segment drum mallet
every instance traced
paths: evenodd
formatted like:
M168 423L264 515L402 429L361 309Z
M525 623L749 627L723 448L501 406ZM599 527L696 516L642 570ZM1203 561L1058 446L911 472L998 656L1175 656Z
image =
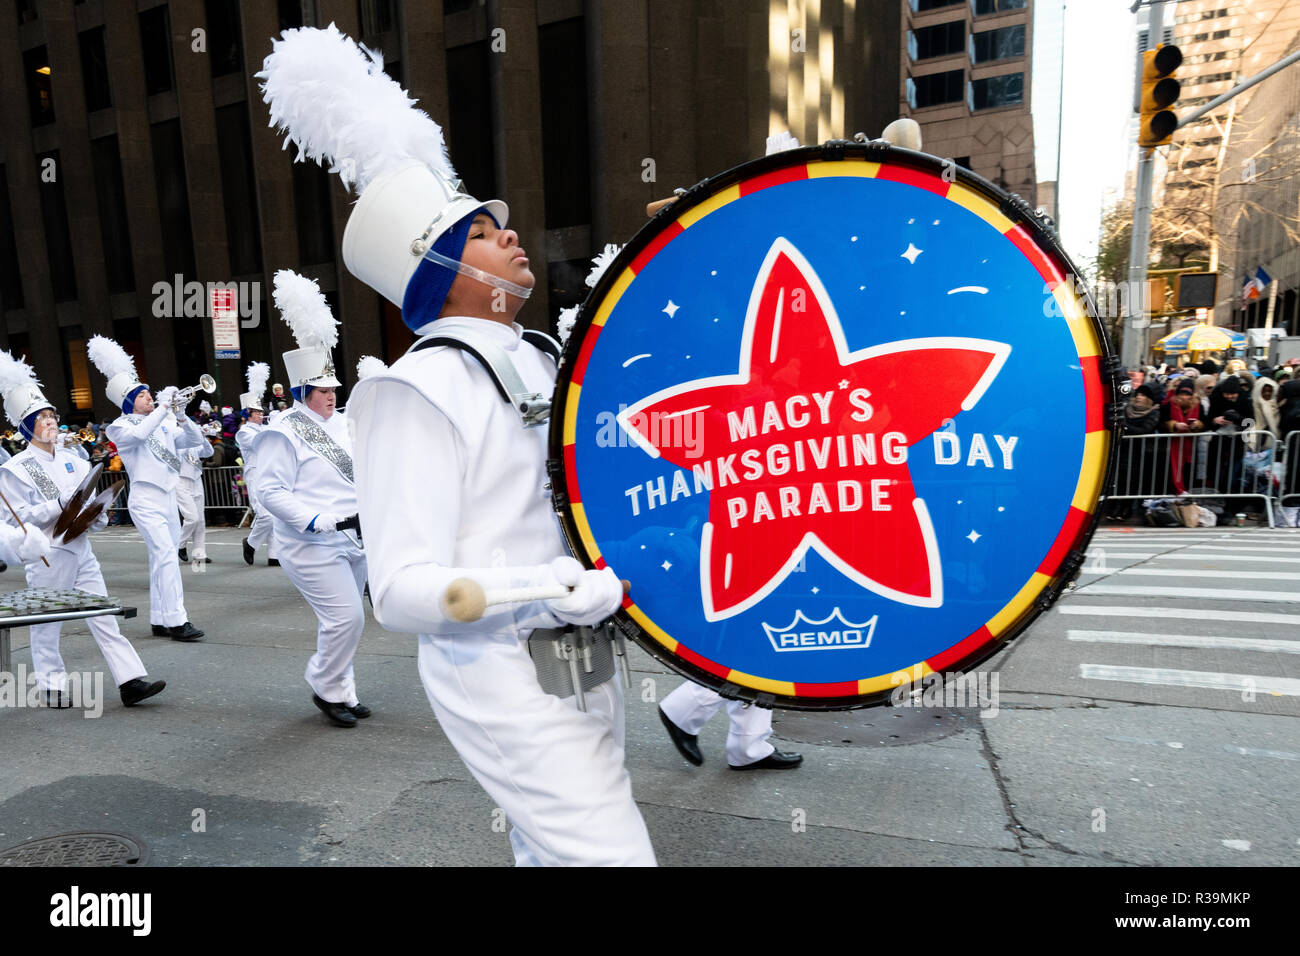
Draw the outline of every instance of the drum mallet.
M561 599L571 594L572 588L562 585L549 585L515 588L485 588L472 578L457 578L446 587L440 602L441 608L447 618L464 623L478 622L489 607L504 604ZM630 592L630 583L624 579L622 583L625 594Z

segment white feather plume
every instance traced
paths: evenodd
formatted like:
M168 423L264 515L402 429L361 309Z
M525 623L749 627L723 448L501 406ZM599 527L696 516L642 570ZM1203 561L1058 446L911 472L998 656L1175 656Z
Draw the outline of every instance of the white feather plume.
M305 156L339 173L344 185L362 192L377 176L414 158L451 180L456 179L441 128L424 111L414 108L415 101L383 70L382 55L360 46L331 23L326 29L300 28L285 31L263 63L261 91L270 109L271 125L287 133L285 149L291 141L299 149L298 161Z
M769 136L766 140L766 155L770 155L779 152L800 147L799 141L789 131L785 131Z
M270 366L264 362L253 362L246 368L246 377L249 393L260 398L265 392L270 373Z
M115 375L124 372L130 373L132 377L136 376L134 361L118 342L101 335L95 335L88 341L87 350L89 359L104 376L111 379Z
M359 360L356 367L359 380L387 371L388 367L383 361L374 356L366 355Z
M571 306L561 310L558 318L557 335L561 344L566 344L570 336L575 323L579 310L579 306Z
M16 358L8 351L0 350L0 396L19 386L31 386L40 387L40 383L37 379L34 369L22 358Z
M598 254L592 260L593 265L585 280L587 286L594 289L601 277L622 249L622 245L616 244L606 244L602 252Z
M275 273L273 294L275 305L290 328L300 348L323 347L332 351L338 340L338 324L316 282L290 270L280 270Z

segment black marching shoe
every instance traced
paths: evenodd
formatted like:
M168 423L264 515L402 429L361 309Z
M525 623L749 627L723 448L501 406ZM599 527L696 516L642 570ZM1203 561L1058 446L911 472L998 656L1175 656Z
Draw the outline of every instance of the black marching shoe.
M57 690L46 690L45 694L46 706L54 709L61 709L73 707L73 702L70 696L63 693Z
M350 728L357 726L357 718L345 704L326 702L313 693L312 701L331 723L341 727Z
M129 707L157 694L165 688L166 684L165 680L147 681L142 678L136 678L125 683L119 687L122 702L124 706Z
M731 770L744 771L767 769L780 770L796 768L802 764L803 757L800 753L775 751L761 760L741 766L729 765Z
M181 563L189 563L188 548L181 548L178 553L178 557Z
M705 761L699 748L697 735L688 734L670 720L660 707L659 716L673 743L682 757L695 766L700 766Z
M168 627L162 629L165 635L176 641L187 642L198 641L204 636L205 632L194 627L190 622L186 621L183 625ZM154 633L159 633L156 625Z
M243 558L246 564L250 566L254 565L255 553L255 549L249 545L247 536L242 542L243 552Z
M356 705L345 705L347 710L355 717L359 719L369 718L372 714L372 709L363 704L359 703Z
M280 562L276 559L272 558L268 558L267 563L267 567L281 567Z

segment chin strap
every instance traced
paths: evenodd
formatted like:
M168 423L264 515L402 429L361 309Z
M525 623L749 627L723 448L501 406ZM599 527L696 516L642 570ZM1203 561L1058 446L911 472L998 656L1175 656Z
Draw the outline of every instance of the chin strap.
M527 299L531 294L532 290L444 255L431 248L424 253L423 258L462 274L504 291L522 299Z

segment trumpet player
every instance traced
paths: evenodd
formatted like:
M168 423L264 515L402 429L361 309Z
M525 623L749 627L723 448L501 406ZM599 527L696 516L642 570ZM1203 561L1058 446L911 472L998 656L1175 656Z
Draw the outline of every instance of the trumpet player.
M46 541L40 527L52 527L66 503L88 474L90 465L61 446L57 412L45 398L31 368L7 352L0 352L0 385L6 414L29 441L28 448L0 467L0 490L28 532L17 548L20 559L27 561L27 582L30 587L74 588L98 595L107 594L100 567L85 535L48 547L47 565L31 547L31 538ZM133 646L120 632L115 616L90 617L86 622L107 663L125 706L132 706L164 689L165 681L147 681L145 668ZM61 623L32 624L30 634L33 669L50 707L72 706L66 695L66 671L59 647ZM104 514L90 528L97 531L107 523Z
M147 545L150 569L150 621L153 634L187 642L197 641L205 634L189 621L184 601L182 578L177 560L181 532L178 514L177 491L182 465L177 451L207 444L197 425L171 407L179 391L171 386L159 392L157 405L147 385L139 381L132 359L117 342L99 335L90 338L87 351L91 361L107 379L106 394L124 413L106 428L109 438L115 445L130 478L128 506L132 521Z

